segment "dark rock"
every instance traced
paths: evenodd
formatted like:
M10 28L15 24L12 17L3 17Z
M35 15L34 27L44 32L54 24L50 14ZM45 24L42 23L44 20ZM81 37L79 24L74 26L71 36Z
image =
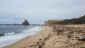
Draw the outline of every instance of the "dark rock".
M0 34L0 36L4 36L6 34Z
M85 47L79 47L81 48L85 48Z
M22 24L23 25L29 25L29 23L26 19Z
M81 38L83 39L78 39L78 41L85 41L85 38Z

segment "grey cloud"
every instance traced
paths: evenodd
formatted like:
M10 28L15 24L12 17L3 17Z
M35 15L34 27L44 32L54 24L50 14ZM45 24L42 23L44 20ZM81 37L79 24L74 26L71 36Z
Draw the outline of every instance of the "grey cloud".
M42 23L46 20L51 19L61 19L72 18L79 17L85 14L85 0L1 0L0 3L0 17L14 17L13 21L16 17L17 18L27 19L32 23ZM17 22L16 20L15 22Z

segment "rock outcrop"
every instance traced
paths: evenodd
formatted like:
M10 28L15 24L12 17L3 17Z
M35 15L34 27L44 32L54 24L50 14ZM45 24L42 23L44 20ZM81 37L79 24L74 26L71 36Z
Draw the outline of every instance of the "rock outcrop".
M29 25L29 23L26 19L22 24L23 25Z

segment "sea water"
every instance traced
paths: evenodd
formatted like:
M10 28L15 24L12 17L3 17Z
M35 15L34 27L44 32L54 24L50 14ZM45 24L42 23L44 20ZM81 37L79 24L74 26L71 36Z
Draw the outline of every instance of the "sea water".
M34 26L30 25L30 26L16 25L0 25L0 48L14 43L19 40L21 40L21 39L26 37L29 36L33 35L37 33L41 30L42 30L42 26Z

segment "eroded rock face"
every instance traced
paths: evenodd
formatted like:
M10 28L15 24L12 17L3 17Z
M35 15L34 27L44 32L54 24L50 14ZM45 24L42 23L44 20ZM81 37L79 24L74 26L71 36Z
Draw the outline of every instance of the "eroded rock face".
M29 23L26 19L22 24L23 25L29 25Z

